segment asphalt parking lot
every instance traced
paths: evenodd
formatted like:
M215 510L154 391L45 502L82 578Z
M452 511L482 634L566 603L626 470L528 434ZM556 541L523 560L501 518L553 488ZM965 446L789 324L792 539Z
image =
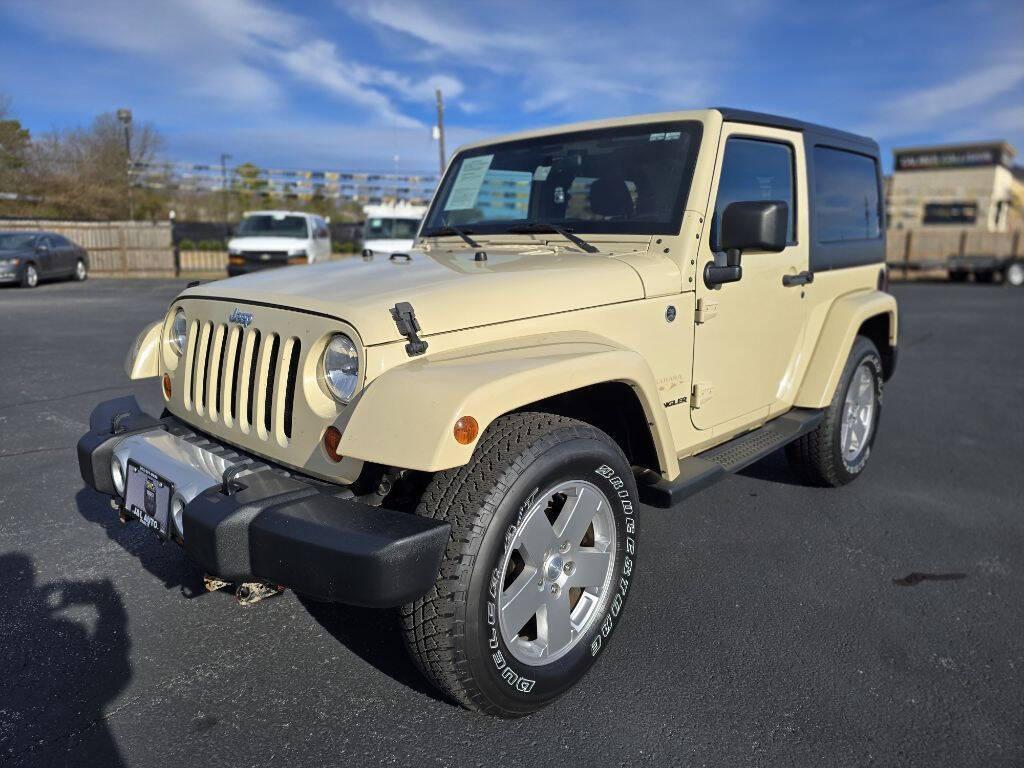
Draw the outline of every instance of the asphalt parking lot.
M671 511L643 510L641 567L623 626L587 680L554 705L531 718L510 722L470 714L435 697L405 656L390 613L306 603L290 594L244 609L228 594L203 592L201 575L174 545L162 545L140 525L121 527L104 498L83 488L73 449L97 401L130 392L155 413L161 408L156 382L127 382L121 362L137 330L160 315L183 282L93 280L0 292L0 760L11 765L325 764L464 765L1022 765L1024 751L1024 291L981 285L907 284L895 287L904 319L899 370L886 392L880 437L867 475L843 490L820 490L799 486L778 454Z

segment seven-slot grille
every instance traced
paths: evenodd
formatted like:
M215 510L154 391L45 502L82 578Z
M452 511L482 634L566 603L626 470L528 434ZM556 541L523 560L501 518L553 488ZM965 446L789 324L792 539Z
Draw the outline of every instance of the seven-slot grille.
M212 422L221 422L228 428L237 428L244 434L253 434L263 441L273 439L283 446L287 444L292 432L292 417L301 346L299 339L239 326L194 320L190 326L184 365L183 402L186 409Z

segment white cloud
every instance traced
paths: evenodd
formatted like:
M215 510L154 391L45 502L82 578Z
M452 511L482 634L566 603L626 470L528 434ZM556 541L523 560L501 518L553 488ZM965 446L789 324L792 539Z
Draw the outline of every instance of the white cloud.
M862 129L865 133L881 138L892 138L944 127L948 136L956 132L955 123L969 112L991 104L995 100L1024 84L1024 56L1011 54L1000 57L999 63L986 65L957 78L901 94L883 103L872 121ZM986 111L984 123L991 126L991 114ZM976 115L970 115L971 121L977 125ZM1011 118L1015 112L1009 111L1007 115Z
M317 35L317 26L296 14L274 8L262 0L167 0L161 3L140 3L133 0L94 0L86 4L73 0L20 1L11 7L21 20L52 36L80 41L97 48L128 53L163 63L187 95L209 98L214 109L244 106L266 109L283 106L288 77L323 89L345 102L367 110L380 124L418 127L422 124L405 114L395 101L424 103L433 98L433 89L439 86L454 96L462 91L462 83L451 75L435 74L416 80L384 67L366 65L345 56L335 43Z

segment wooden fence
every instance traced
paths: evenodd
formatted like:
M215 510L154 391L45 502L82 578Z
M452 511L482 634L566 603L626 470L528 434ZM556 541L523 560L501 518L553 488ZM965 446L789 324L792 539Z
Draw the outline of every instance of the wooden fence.
M890 266L910 270L943 269L950 257L981 256L1001 258L1024 257L1024 245L1020 231L1001 233L967 229L941 230L934 229L920 230L889 230L887 234L887 261Z
M57 232L89 250L92 274L99 276L164 277L201 275L207 277L226 274L227 254L221 251L180 251L177 267L170 222L86 222L19 219L0 221L1 230L25 230L40 229ZM1021 232L993 233L970 229L920 229L916 230L890 230L887 234L887 261L891 266L909 271L943 269L951 256L984 256L1024 258L1024 239ZM344 258L345 254L333 254L332 259Z
M89 250L90 270L95 275L154 277L175 276L175 264L170 222L140 222L126 221L92 222L19 219L0 221L0 230L46 230L62 235Z

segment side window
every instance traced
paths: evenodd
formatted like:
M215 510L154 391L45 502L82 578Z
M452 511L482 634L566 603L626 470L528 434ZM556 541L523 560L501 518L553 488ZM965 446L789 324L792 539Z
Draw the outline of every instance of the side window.
M726 145L712 224L712 249L718 249L722 213L730 203L746 201L777 200L786 202L790 212L787 240L791 244L795 242L795 224L796 218L794 184L794 163L792 147L787 144L757 139L729 138Z
M817 145L814 149L815 239L823 243L880 238L881 226L877 171L875 160L868 156Z
M71 243L65 238L59 235L54 235L50 238L53 245L60 248L67 247L72 247L72 243Z

